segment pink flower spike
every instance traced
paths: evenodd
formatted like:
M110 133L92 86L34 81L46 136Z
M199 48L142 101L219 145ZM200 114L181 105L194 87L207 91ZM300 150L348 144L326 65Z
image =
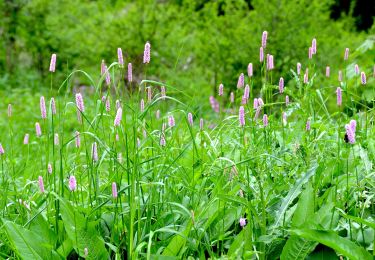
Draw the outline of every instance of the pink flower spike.
M73 175L69 177L69 187L70 191L75 191L77 187L77 185L75 175L74 177Z
M76 93L76 105L77 107L80 112L84 112L85 109L84 106L83 98L81 93Z
M146 64L150 63L150 50L151 46L149 42L146 42L144 49L143 63Z
M44 96L41 96L40 99L40 105L41 115L42 119L46 119L47 117L46 108Z
M338 75L338 81L341 82L342 82L342 72L343 71L339 70Z
M58 133L55 133L54 138L54 145L57 145L55 146L59 145L59 137Z
M221 96L223 95L223 88L224 88L223 84L220 84L219 87L218 91L218 95Z
M330 77L330 67L328 66L326 66L326 77Z
M256 98L254 98L253 104L253 108L256 109L258 108L258 99Z
M241 73L238 79L237 88L243 88L244 86L244 75L245 74Z
M289 102L289 98L288 94L285 98L286 107L287 105L288 107L290 100Z
M300 75L301 69L301 63L298 62L297 65L297 75Z
M147 87L147 97L149 104L151 102L152 98L152 91L151 87Z
M230 94L230 102L233 103L234 103L234 98L235 100L234 95L234 94L232 91Z
M95 141L92 145L92 159L95 163L96 162L98 161L98 157L97 144Z
M242 128L245 124L245 114L244 107L242 106L240 106L239 111L239 123Z
M174 115L170 115L168 118L168 124L170 128L171 126L171 128L175 126L175 120L173 116Z
M250 76L250 79L253 75L253 65L254 64L250 63L249 62L247 70L249 78Z
M261 43L263 48L265 49L267 44L267 35L268 35L267 31L264 31L262 35L262 42Z
M359 68L358 64L355 64L354 69L356 75L359 75L360 74L359 69Z
M41 132L41 128L39 123L38 122L35 124L36 136L39 137L40 137L42 133Z
M284 91L284 79L281 77L279 81L279 92L282 94Z
M50 101L50 105L52 114L55 115L56 113L56 108L55 99L52 97Z
M39 175L38 180L40 191L42 193L46 192L45 191L43 180L43 178L44 177L40 176Z
M111 82L110 73L106 65L105 67L105 79L107 86L109 86Z
M1 143L0 144L0 155L2 155L6 152L5 151Z
M350 123L349 124L351 128L354 133L356 132L356 127L357 125L356 120L350 120Z
M110 112L110 106L111 108L110 101L109 97L108 96L105 101L105 106L106 112Z
M262 46L261 48L260 46L259 55L260 59L259 57L260 62L263 62L264 60L264 51Z
M361 72L361 84L364 85L366 84L366 74L363 72Z
M115 128L116 126L120 126L120 125L122 118L122 108L120 108L122 107L118 108L115 118L114 123Z
M204 125L204 121L202 117L200 120L200 129L202 132Z
M165 145L166 147L166 142L165 137L163 132L160 137L160 146L164 147Z
M81 144L80 138L80 134L77 130L75 133L75 144L76 148L79 148Z
M350 144L355 144L355 131L353 131L352 127L348 124L345 125L346 132L346 136Z
M267 114L264 114L263 117L263 123L264 127L267 127L268 125L268 118Z
M188 121L191 127L192 125L193 127L193 115L190 113L188 113Z
M117 188L117 186L115 182L113 182L112 185L112 197L115 199L117 199L118 195Z
M56 62L56 54L52 54L51 58L50 63L49 71L51 72L55 72Z
M8 104L8 111L7 109L8 113L8 114L9 119L12 115L12 104Z
M309 118L306 123L306 131L310 131L311 129L311 123Z
M101 65L101 76L105 74L106 71L106 67L105 62L106 61L102 60Z
M312 47L311 45L312 50L312 54L316 54L317 52L317 43L315 37L312 41Z
M132 82L132 63L128 63L128 75L127 73L128 77L128 82Z
M267 58L267 70L271 70L275 68L274 67L273 55L268 55Z
M260 110L261 112L261 108L259 105L257 109L256 110L256 112L254 117L254 121L258 119L259 118Z
M345 51L344 56L344 60L348 60L349 54L349 48L346 48Z
M340 106L342 105L342 91L340 87L339 86L336 90L337 98L337 105Z
M161 96L163 100L165 100L166 94L166 90L165 86L161 86L160 91L161 89Z
M48 163L47 170L49 174L52 174L53 170L51 163Z
M25 145L29 144L29 134L25 134L23 142L24 146Z
M244 90L244 95L243 96L246 100L246 102L249 98L250 92L250 88L248 84L246 84L246 86Z
M243 228L246 226L246 218L242 218L242 216L239 221L240 227Z
M143 113L145 108L144 109L145 104L144 106L144 101L145 100L141 99L140 104L140 112Z
M258 98L258 107L260 107L264 106L264 102L263 102L262 98Z
M123 68L124 63L123 58L122 49L120 48L117 49L118 58L118 62L121 68L122 66Z
M311 59L312 59L313 52L311 47L309 47L308 52L308 58Z
M304 84L308 84L308 69L306 69L304 76Z

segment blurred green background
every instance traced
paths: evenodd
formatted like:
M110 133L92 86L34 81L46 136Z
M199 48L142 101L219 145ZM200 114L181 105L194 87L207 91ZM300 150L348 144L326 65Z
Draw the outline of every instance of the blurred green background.
M280 0L265 1L261 0L153 0L125 1L108 0L98 1L56 0L0 0L0 89L26 88L39 91L51 83L48 71L51 53L57 53L56 88L73 69L82 69L89 73L96 79L100 77L100 65L102 58L109 64L117 60L117 48L122 47L126 63L133 63L134 78L137 82L146 77L173 85L191 94L213 94L221 81L228 88L235 88L238 76L241 72L246 73L247 63L253 62L255 74L259 71L259 48L263 30L269 31L267 50L275 56L275 83L281 74L288 82L292 76L290 72L298 61L302 63L303 69L308 66L307 51L312 39L316 37L318 44L318 55L314 56L317 71L324 71L326 65L330 65L332 75L336 79L337 71L348 65L343 62L344 50L347 46L351 50L350 63L358 63L362 71L371 76L375 57L374 44L375 27L374 22L375 5L373 1L321 0L304 0L300 1ZM146 72L142 62L143 48L146 41L151 43L151 63ZM84 77L75 77L72 83L77 86L90 84ZM255 89L261 87L256 77Z

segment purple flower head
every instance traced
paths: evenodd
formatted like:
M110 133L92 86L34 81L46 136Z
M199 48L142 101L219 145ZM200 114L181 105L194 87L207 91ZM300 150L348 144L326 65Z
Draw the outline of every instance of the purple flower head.
M175 125L175 120L173 116L174 115L170 115L169 117L168 115L168 123L169 127L174 127Z
M263 48L265 49L267 44L267 35L268 35L267 31L264 31L262 35L262 42L261 43Z
M120 108L122 107L118 108L115 118L114 123L115 128L116 126L120 126L120 125L122 118L122 108Z
M268 125L268 118L267 114L264 114L263 117L263 123L264 127L267 127Z
M267 60L267 70L271 70L275 68L274 67L273 55L268 55Z
M264 106L264 102L263 102L262 98L258 98L258 106L260 107Z
M113 182L112 185L112 196L115 200L118 196L117 187L116 182Z
M57 145L55 146L59 145L59 137L58 133L55 133L54 138L54 145Z
M140 104L140 109L141 113L143 113L145 108L144 105L145 107L144 102L144 101L145 100L141 99Z
M204 122L203 118L200 118L200 125L199 123L200 127L201 132L202 131L204 126Z
M41 128L39 123L38 122L35 124L36 136L39 137L40 137L42 133L41 132Z
M224 87L223 84L221 84L219 85L218 94L219 96L223 96L223 91Z
M311 59L312 59L313 52L311 47L309 47L308 52L308 58Z
M264 60L264 52L263 47L260 47L259 55L260 59L260 62L263 62Z
M247 70L249 78L250 77L254 76L253 75L253 65L254 64L250 63L249 62Z
M312 54L316 54L317 52L317 42L315 38L312 40L312 47L311 45L312 50Z
M25 134L23 142L23 144L27 145L28 143L29 145L29 134Z
M193 125L193 117L191 113L188 113L188 121L191 126Z
M356 127L357 125L356 120L350 120L350 123L349 124L351 128L354 133L356 132Z
M105 108L107 112L110 112L110 106L111 108L110 101L109 97L108 96L105 101Z
M358 64L355 64L354 69L356 75L359 75L360 74L359 69L359 68Z
M301 63L298 62L297 65L297 75L300 75L301 69Z
M220 106L217 100L212 96L210 96L209 99L210 104L213 110L217 113L219 113L220 107Z
M128 74L127 72L128 78L128 82L132 82L132 64L130 63L128 63Z
M309 118L306 123L306 131L310 131L311 129L311 123Z
M256 98L254 98L253 104L253 108L256 109L258 108L258 99Z
M149 42L146 42L144 49L143 63L146 64L150 63L150 50L151 46Z
M353 131L352 127L348 124L345 125L346 132L346 136L350 144L355 144L355 131Z
M288 94L285 98L286 107L287 105L288 107L290 100L289 102L289 98Z
M75 175L74 177L73 175L69 177L69 187L70 191L75 191L77 187L77 185Z
M152 91L151 87L147 87L147 94L148 102L151 102L152 98Z
M342 82L342 72L343 71L339 70L338 75L338 81L341 82Z
M122 49L120 48L117 49L118 58L118 62L121 68L122 66L123 68L124 63L123 58Z
M6 152L5 151L1 143L0 144L0 155L2 155Z
M339 86L336 90L337 98L337 105L340 106L342 105L342 91L340 87Z
M238 79L237 88L243 88L244 86L244 75L245 74L241 73Z
M344 56L344 60L348 60L349 54L349 48L346 48L345 51Z
M105 79L107 86L109 86L111 82L110 74L108 69L106 65L105 67Z
M76 148L79 148L81 144L80 135L80 134L77 130L75 133L75 144Z
M166 90L165 86L161 86L160 90L161 88L161 96L163 100L165 100L166 94Z
M326 77L330 77L330 67L328 66L326 66Z
M243 228L246 226L246 218L242 218L242 216L239 221L239 223L242 229Z
M244 94L243 96L247 101L249 99L250 91L250 87L247 83L246 86L244 90Z
M165 137L163 131L160 136L160 146L164 147L165 145L166 147L166 142Z
M284 79L281 77L279 81L279 92L282 93L284 92Z
M83 98L81 93L76 93L76 105L77 107L80 112L84 112L85 109L84 106Z
M51 163L48 163L47 170L49 174L52 174L53 170Z
M12 115L12 104L8 104L8 109L7 111L8 113L7 112L9 119Z
M55 99L52 97L50 101L50 105L52 114L55 115L56 113L56 108Z
M256 112L254 116L254 121L258 119L259 118L260 110L261 112L261 108L259 105L258 108L257 107Z
M55 72L56 62L56 54L52 54L51 57L49 71L51 72Z
M95 141L92 145L92 159L95 163L96 162L98 161L98 157L97 144Z
M102 60L101 65L101 76L105 74L106 71L106 67L105 62L106 61Z
M245 125L245 114L244 107L242 106L240 106L239 111L239 123L241 127Z
M234 92L231 92L230 95L230 102L233 103L234 103Z
M364 85L366 84L366 74L363 72L361 72L361 84Z
M248 98L247 100L245 96L243 96L241 102L242 105L246 105L248 100Z
M46 107L45 100L44 96L41 96L40 99L40 105L41 115L42 119L46 119L47 118Z
M308 84L308 69L307 67L304 75L304 84Z
M43 178L44 177L40 176L39 175L38 180L40 191L42 193L46 192L45 191L44 185Z

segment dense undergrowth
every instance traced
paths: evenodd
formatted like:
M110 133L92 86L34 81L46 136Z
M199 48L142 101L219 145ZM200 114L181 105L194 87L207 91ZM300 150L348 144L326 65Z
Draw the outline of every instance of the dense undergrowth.
M225 86L218 86L218 95L201 99L209 102L212 110L203 109L206 105L188 106L193 102L179 87L145 79L139 84L131 82L127 65L120 59L107 68L104 63L98 81L83 71L74 71L62 82L55 82L51 71L51 89L44 89L41 96L29 95L22 105L24 93L13 94L7 113L2 112L1 150L1 209L0 254L2 258L45 259L79 258L98 259L172 259L176 258L283 259L335 259L341 256L351 259L372 259L374 254L374 185L375 133L373 100L366 99L366 91L374 91L373 67L354 67L356 61L351 54L336 58L342 60L341 75L337 79L338 67L326 74L326 68L315 67L314 58L324 53L314 52L314 42L310 48L311 57L301 58L301 69L291 64L290 76L295 80L286 85L274 72L264 39L264 60L247 71L246 76L240 75L236 89ZM73 89L73 79L78 74L84 75L93 87ZM152 65L146 44L144 62L145 70ZM263 84L260 93L254 91L254 77ZM330 85L320 86L319 81L328 77ZM337 100L337 106L327 106L333 99Z

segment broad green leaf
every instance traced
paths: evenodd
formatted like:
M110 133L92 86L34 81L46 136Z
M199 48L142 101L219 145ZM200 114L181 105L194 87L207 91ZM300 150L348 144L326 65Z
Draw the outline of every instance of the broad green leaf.
M177 256L185 244L188 236L192 227L192 221L189 220L187 225L184 231L182 232L182 236L179 234L174 235L174 236L168 245L164 250L162 254L164 256Z
M280 257L281 260L304 259L312 252L317 245L318 243L314 241L312 241L299 237L295 235L293 235L289 237L289 238L283 249L282 253Z
M312 186L309 182L306 188L302 193L298 201L297 208L292 219L292 225L296 227L298 227L304 224L314 213L314 194Z
M298 236L309 240L316 241L329 247L333 249L337 252L351 259L371 260L373 259L369 252L368 252L363 248L357 245L353 242L338 235L332 231L327 231L312 229L304 228L306 229L300 228L302 229L294 229L290 231L294 234Z

